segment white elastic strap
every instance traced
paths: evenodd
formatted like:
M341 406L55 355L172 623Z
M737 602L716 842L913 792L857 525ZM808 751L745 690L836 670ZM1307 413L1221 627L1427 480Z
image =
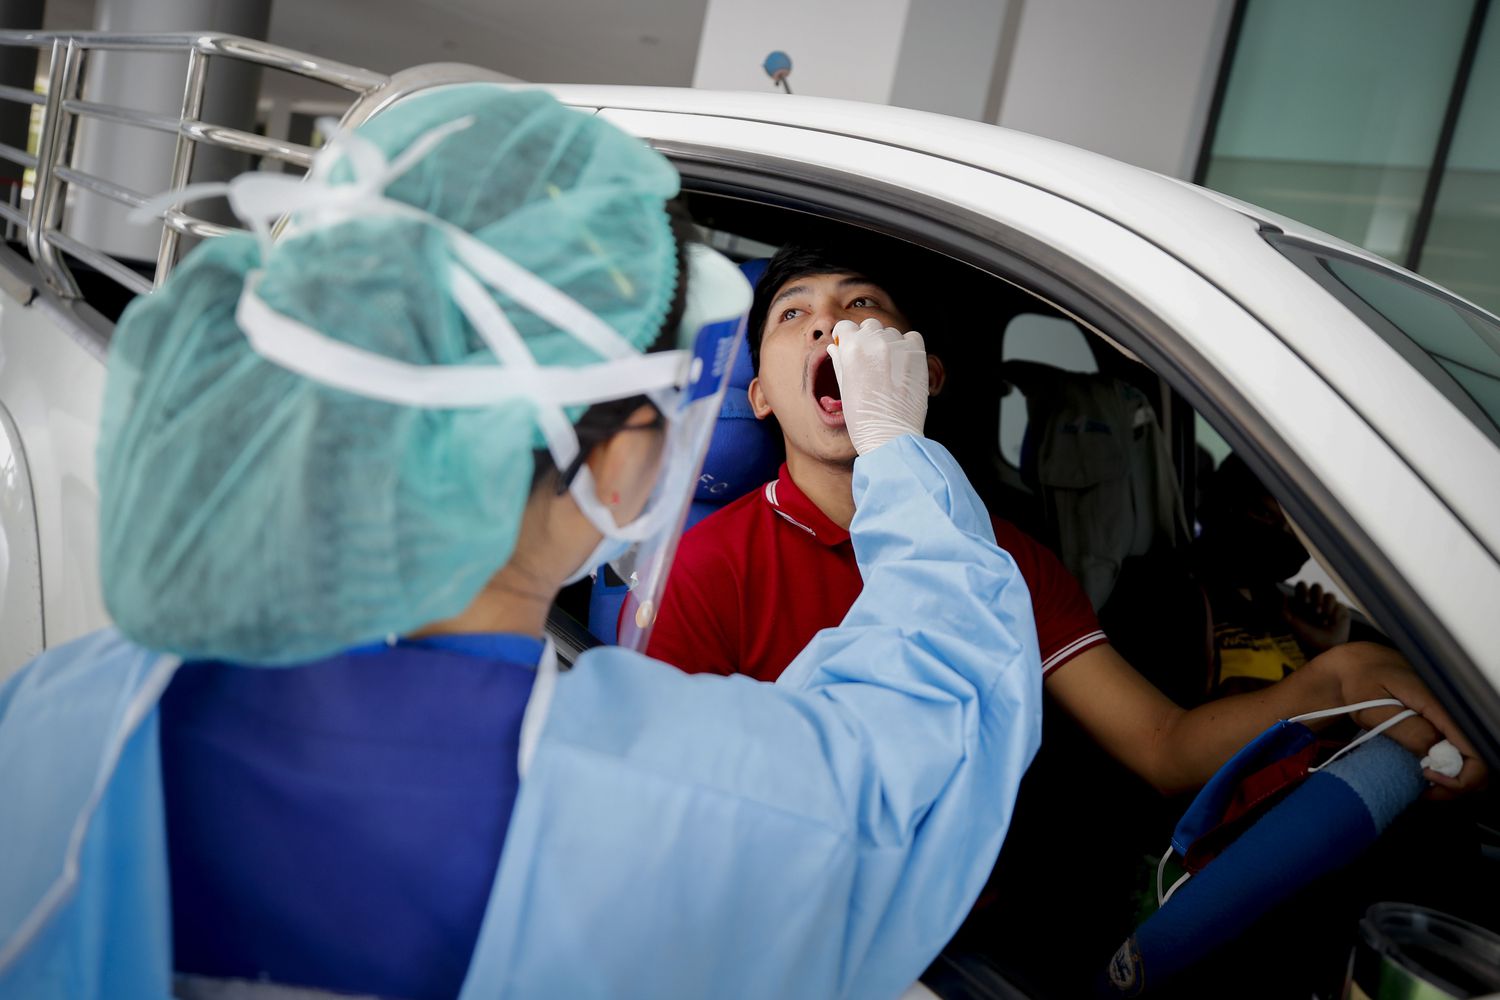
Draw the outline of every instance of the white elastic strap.
M1310 712L1287 719L1288 723L1295 723L1349 714L1371 708L1384 707L1395 707L1404 708L1405 704L1394 698L1384 698L1371 700L1340 707Z
M544 648L538 663L531 692L524 710L519 735L519 748L517 761L518 775L524 780L530 768L548 715L555 691L559 671L555 648L550 637L544 640Z
M712 434L712 397L706 397L691 404L680 413L667 413L667 438L663 450L663 465L651 497L643 511L634 521L622 526L615 523L613 515L599 499L596 485L587 466L581 466L570 486L570 492L581 511L594 527L605 536L634 543L639 542L673 526L669 520L682 512L676 501L691 497L693 479L698 474L703 442L692 437L692 428L697 425L704 434ZM696 407L703 411L700 419L694 419Z
M1407 709L1394 715L1354 739L1321 764L1307 768L1309 774L1319 771L1357 747L1407 719L1417 715L1416 710ZM1378 707L1390 700L1381 700L1377 702L1364 703L1370 707Z
M579 468L570 486L569 491L580 510L595 528L607 537L629 542L638 542L665 528L665 521L673 512L669 504L651 501L639 517L624 525L617 524L612 513L598 498L597 486L586 464ZM656 496L670 495L667 490L657 489ZM687 492L683 491L679 495L685 496Z
M1158 863L1156 874L1156 893L1159 908L1164 903L1164 893L1163 889L1164 875L1165 868L1169 859L1173 853L1173 849L1169 846Z
M417 365L389 358L329 337L269 307L254 291L258 276L252 275L240 297L235 318L254 349L269 361L309 379L359 395L396 404L431 409L454 409L492 406L518 398L544 398L560 405L581 405L645 393L652 388L676 384L690 355L685 351L664 351L577 367L550 366L544 369L514 370L495 365Z
M1164 906L1166 902L1170 900L1177 890L1191 878L1191 873L1186 872L1178 879L1177 879L1161 898L1159 905Z
M574 336L584 344L606 358L623 358L640 352L616 330L578 302L456 226L443 220L437 220L450 238L450 247L460 261L491 287L506 294L533 312Z
M450 267L450 282L455 300L472 325L503 365L514 369L540 371L540 367L507 315L484 289L480 282L459 264L455 263ZM579 453L579 446L576 430L561 407L549 401L537 400L537 419L556 467L562 469L569 467Z

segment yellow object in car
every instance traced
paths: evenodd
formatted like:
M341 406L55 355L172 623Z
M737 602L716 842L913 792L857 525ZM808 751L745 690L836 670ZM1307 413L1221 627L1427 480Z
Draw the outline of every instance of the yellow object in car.
M1222 624L1215 627L1215 643L1218 654L1218 667L1216 683L1223 683L1232 679L1241 678L1272 682L1279 681L1304 665L1307 659L1291 633L1279 634L1251 631L1236 625Z

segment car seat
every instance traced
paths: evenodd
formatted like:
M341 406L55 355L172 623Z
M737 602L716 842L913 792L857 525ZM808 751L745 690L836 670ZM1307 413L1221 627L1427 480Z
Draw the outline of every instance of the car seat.
M1028 426L1022 449L1021 472L1040 497L1050 542L1088 595L1113 646L1144 675L1177 703L1191 705L1205 697L1212 678L1213 644L1211 612L1187 551L1190 534L1175 470L1152 405L1139 388L1111 375L1068 372L1031 362L1011 362L1003 370L1027 397Z
M754 373L747 340L742 340L729 377L728 385L683 531L689 530L703 518L774 477L781 460L781 442L764 421L756 419L746 394ZM603 643L616 642L619 612L629 589L627 584L605 565L597 571L589 602L588 630ZM763 274L769 260L762 258L741 263L741 269L753 286Z

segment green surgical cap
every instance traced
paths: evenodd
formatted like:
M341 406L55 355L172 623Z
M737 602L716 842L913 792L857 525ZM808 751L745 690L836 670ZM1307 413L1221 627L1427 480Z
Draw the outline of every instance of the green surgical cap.
M301 663L459 614L511 555L533 476L533 449L542 445L531 400L464 410L406 408L335 390L278 367L256 354L235 322L235 309L249 271L263 268L258 294L271 308L338 340L409 364L497 364L449 294L451 255L436 223L373 213L290 234L263 260L256 238L239 235L212 240L192 252L161 287L126 310L111 344L98 463L101 498L101 573L107 607L124 633L145 646L191 658L269 664ZM641 350L656 340L671 309L677 285L677 249L664 203L678 193L678 176L662 156L595 116L565 108L544 93L477 84L438 89L397 104L357 130L392 160L417 139L448 121L472 119L385 188L385 195L461 228L586 307ZM577 365L603 360L574 338L499 293L492 293L540 365ZM351 175L343 163L329 175L335 185Z

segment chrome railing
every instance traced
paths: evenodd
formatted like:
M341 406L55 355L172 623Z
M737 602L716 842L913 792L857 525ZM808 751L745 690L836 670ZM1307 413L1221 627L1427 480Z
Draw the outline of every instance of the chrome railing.
M161 192L181 190L191 179L198 147L210 146L306 168L313 159L314 147L201 120L210 60L231 60L300 76L350 92L350 103L362 103L390 81L388 76L238 36L209 33L131 35L0 31L0 48L36 50L46 62L46 93L0 85L0 100L42 107L41 125L35 153L0 142L0 157L36 173L28 209L0 201L0 219L24 240L27 251L50 290L65 298L79 298L79 288L67 258L81 262L135 293L146 293L163 281L182 252L182 236L212 236L235 230L173 207L164 213L153 273L150 278L99 248L88 245L65 231L75 190L134 209ZM84 99L83 90L92 54L103 51L183 54L185 65L180 113L174 114ZM176 136L168 175L153 190L141 191L84 169L77 158L79 122L88 120L111 123L115 126Z

